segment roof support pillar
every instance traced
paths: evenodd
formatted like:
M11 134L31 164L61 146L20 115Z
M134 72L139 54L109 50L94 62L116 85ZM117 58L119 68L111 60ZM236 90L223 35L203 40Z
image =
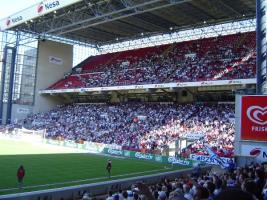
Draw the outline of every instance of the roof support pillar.
M256 36L257 46L257 59L256 63L257 83L256 90L257 94L267 94L267 44L266 37L267 25L267 21L266 23L267 17L266 18L267 13L267 9L266 4L267 4L267 0L257 0L256 11L256 20L257 26L256 30L257 34Z

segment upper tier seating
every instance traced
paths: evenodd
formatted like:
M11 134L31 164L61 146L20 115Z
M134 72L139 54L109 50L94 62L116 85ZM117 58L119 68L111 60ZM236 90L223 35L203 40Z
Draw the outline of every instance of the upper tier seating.
M255 32L243 33L231 35L196 40L159 46L145 48L95 56L88 58L75 68L82 68L78 74L74 67L72 74L52 85L49 89L61 89L87 87L98 87L124 85L157 83L184 82L214 80L225 80L238 79L255 78L256 54L256 47Z

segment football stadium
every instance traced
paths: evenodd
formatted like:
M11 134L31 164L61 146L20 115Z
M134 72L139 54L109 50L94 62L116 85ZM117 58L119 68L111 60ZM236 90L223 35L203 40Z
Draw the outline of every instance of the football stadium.
M194 200L267 200L267 0L43 0L28 7L21 7L20 10L0 20L0 200L12 200Z

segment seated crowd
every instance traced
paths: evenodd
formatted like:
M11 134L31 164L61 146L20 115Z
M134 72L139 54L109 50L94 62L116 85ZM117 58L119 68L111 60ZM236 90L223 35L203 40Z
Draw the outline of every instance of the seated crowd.
M226 171L222 171L215 169L208 171L202 171L197 167L191 175L183 175L180 177L175 177L171 180L167 179L163 179L154 185L148 185L144 183L138 183L133 185L127 190L122 191L118 188L114 188L109 192L107 197L98 197L90 198L87 192L84 193L83 200L95 199L96 200L173 200L267 200L267 184L264 165L259 164L252 164L242 167L233 168Z
M61 89L85 87L96 87L141 84L180 82L188 82L205 81L255 78L256 52L256 47L255 32L245 33L197 40L140 49L114 53L91 57L76 67L70 75L51 86L49 89Z
M201 148L203 143L207 143L221 156L231 156L233 152L234 130L234 122L231 120L234 116L234 106L227 104L208 105L204 104L181 104L137 103L128 103L126 104L104 105L94 104L78 105L78 104L59 106L49 112L32 115L25 119L23 126L33 129L46 129L47 137L58 139L74 140L78 142L85 141L91 141L101 143L122 145L124 149L151 152L162 151L180 138L186 138L192 135L199 136L198 140L191 144L189 149L185 150L188 154L193 153L207 154L205 148Z

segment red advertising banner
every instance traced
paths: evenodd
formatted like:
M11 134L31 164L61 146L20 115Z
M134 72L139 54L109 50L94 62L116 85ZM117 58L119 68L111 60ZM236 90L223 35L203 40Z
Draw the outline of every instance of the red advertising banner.
M244 96L242 97L241 118L241 140L248 140L263 141L267 141L267 96Z

